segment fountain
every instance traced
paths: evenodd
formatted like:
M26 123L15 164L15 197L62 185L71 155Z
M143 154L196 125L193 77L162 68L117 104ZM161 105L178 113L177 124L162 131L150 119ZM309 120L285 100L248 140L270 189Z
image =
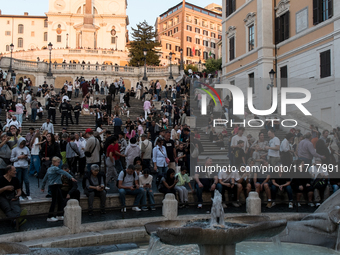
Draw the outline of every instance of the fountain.
M213 255L226 254L231 255L235 254L236 244L243 241L254 239L269 238L277 235L285 229L287 222L284 220L270 221L269 217L257 216L243 216L230 218L225 222L222 204L222 196L216 189L215 191L211 213L211 220L175 221L165 221L149 223L145 225L146 230L149 235L153 235L153 240L157 236L162 243L173 245L197 244L199 246L200 254L215 254Z

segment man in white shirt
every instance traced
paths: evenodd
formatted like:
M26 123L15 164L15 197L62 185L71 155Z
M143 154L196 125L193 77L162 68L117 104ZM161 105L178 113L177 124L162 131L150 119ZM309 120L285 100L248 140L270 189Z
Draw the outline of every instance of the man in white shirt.
M68 86L67 84L67 94L70 100L72 97L73 87L72 82L69 82Z
M244 141L243 149L246 154L249 147L249 145L247 137L243 135L245 130L245 128L244 127L240 127L238 131L237 135L233 136L231 142L231 147L234 148L238 147L238 141L240 140Z
M280 139L275 136L275 132L272 130L271 130L267 132L270 139L269 144L269 146L266 146L265 149L268 150L268 159L269 165L274 166L280 161Z
M150 166L151 157L152 151L152 143L147 138L147 134L144 133L141 137L142 142L141 145L141 157L143 161L143 165L145 168L149 168Z
M10 127L10 126L14 125L18 128L16 129L20 129L21 131L21 124L18 120L17 122L17 119L15 115L11 117L13 118L11 119L7 119L7 123L6 125L9 129Z
M171 138L172 140L176 140L179 139L179 136L177 132L178 130L178 125L175 125L173 129L171 131Z
M42 125L41 129L42 131L47 130L49 134L50 133L54 134L54 127L52 123L50 123L50 119L47 118L45 123Z

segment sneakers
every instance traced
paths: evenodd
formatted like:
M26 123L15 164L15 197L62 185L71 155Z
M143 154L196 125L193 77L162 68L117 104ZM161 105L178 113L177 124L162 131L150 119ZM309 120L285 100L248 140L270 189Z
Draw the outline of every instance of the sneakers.
M132 207L132 210L135 211L140 212L142 210L138 207Z
M121 209L121 213L122 212L126 213L126 207L125 207Z
M198 208L197 206L198 209L202 209L202 204L198 204Z
M54 217L50 217L52 218L47 218L47 222L54 222L58 221L58 219Z
M27 196L27 198L30 202L32 200L31 196Z
M63 221L64 220L64 216L58 216L55 218L59 221Z
M268 201L268 202L266 206L267 208L271 208L276 205L276 203L271 201Z
M308 206L313 207L315 206L314 203L310 202L309 201Z
M322 204L319 203L316 203L315 206L318 207Z
M105 189L106 190L110 190L110 187L106 186Z
M150 210L146 207L143 207L142 210L143 211L147 211Z
M20 195L19 200L21 202L26 200L21 196Z
M157 209L154 207L152 207L151 210L154 211Z
M237 202L232 202L232 205L237 208L240 207L239 203Z
M289 202L289 209L292 209L293 207L293 202Z

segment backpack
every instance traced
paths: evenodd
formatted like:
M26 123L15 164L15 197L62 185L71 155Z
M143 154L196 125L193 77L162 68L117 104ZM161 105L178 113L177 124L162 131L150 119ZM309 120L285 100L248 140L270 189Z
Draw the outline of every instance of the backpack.
M125 88L123 87L120 88L120 93L125 93Z
M124 180L127 174L126 170L123 170L124 174L122 182L124 182ZM133 175L135 181L136 178L136 173L134 170ZM118 187L119 183L118 179L116 183L117 189Z

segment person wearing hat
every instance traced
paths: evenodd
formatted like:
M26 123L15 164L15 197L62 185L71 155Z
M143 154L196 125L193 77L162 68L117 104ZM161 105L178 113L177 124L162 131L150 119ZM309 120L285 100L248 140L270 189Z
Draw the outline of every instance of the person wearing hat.
M77 102L75 107L73 109L75 116L76 121L76 125L80 124L79 123L79 117L81 109L81 107L80 102Z
M93 130L89 128L85 130L85 135L87 139L85 148L85 152L87 167L88 172L92 171L91 170L91 166L95 164L101 165L100 164L100 152L101 146L99 140L93 136Z
M68 126L68 105L66 101L68 100L64 99L59 108L59 110L61 114L61 126L63 126L64 122L65 117L66 119L66 126Z

